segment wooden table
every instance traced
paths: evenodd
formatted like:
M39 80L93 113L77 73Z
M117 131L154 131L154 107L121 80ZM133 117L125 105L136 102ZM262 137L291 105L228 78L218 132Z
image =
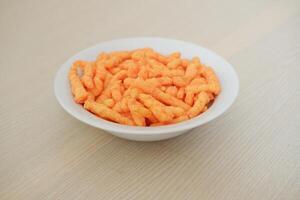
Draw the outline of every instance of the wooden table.
M213 0L207 1L162 1L158 0L140 1L100 1L96 0L82 1L78 0L66 1L57 0L45 1L26 0L22 1L1 0L0 5L0 87L1 91L0 108L0 199L133 199L203 199L242 200L246 199L269 200L295 200L300 198L300 36L300 0L224 1ZM53 79L59 67L66 59L82 49L99 42L116 38L133 36L160 36L189 41L214 50L233 64L238 73L241 84L239 97L231 109L221 117L182 136L170 140L150 143L128 141L114 137L102 131L84 124L67 114L58 104L53 93Z

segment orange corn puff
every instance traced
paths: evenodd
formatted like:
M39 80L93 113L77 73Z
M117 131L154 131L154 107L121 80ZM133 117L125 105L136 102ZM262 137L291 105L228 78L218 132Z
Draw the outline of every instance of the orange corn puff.
M167 106L167 109L171 112L172 112L175 117L179 117L180 116L185 115L185 110L182 108L181 107Z
M186 81L185 77L180 76L176 76L172 78L173 82L174 85L180 87L186 86L187 85L187 81Z
M188 66L189 62L187 59L182 59L181 63L181 67L182 66L185 68Z
M110 68L109 71L114 75L120 71L121 71L121 68L116 67L114 68Z
M185 93L185 88L184 87L180 87L177 93L176 97L179 99L183 100Z
M128 101L128 97L123 97L121 101L120 102L120 107L122 112L129 112Z
M136 125L140 126L144 126L146 125L146 121L143 115L138 111L138 107L136 106L135 101L133 98L129 98L128 101L128 107L132 116L133 119Z
M69 77L71 88L72 94L73 92L75 102L78 103L82 103L87 99L88 95L88 93L84 87L81 81L79 75L78 77L77 70L78 66L77 66L73 64L69 72Z
M112 108L114 106L115 102L113 99L109 98L108 99L104 99L102 102L104 105L110 108Z
M94 87L93 77L94 75L94 70L92 64L89 62L85 62L83 68L83 73L82 80L85 86L90 89Z
M173 69L177 68L181 63L181 59L177 58L178 59L175 59L169 62L167 65L168 68Z
M174 70L169 70L167 74L167 76L172 77L178 76L182 76L183 77L185 73L185 71L181 69L172 69Z
M188 120L190 118L188 116L184 115L183 116L179 116L179 117L173 119L170 123L172 124L177 123Z
M202 112L206 105L209 101L209 97L206 92L200 92L198 95L198 97L192 108L188 111L188 114L189 118L192 118L196 116Z
M170 54L167 59L168 63L173 61L175 59L179 59L181 57L181 53L179 52L175 52L171 54Z
M160 122L167 122L171 120L172 120L172 116L169 116L165 111L163 107L160 102L155 99L150 95L144 94L139 94L138 98L153 114Z
M113 84L110 89L111 91L112 98L117 102L121 100L122 99L122 95L120 89L120 82L117 82L113 83Z
M167 64L168 62L168 58L162 55L158 54L156 58L156 60L160 62L160 63Z
M212 68L211 67L207 67L205 68L204 68L203 72L203 76L207 79L208 83L208 84L212 85L210 86L211 88L213 93L217 95L220 93L221 89L220 85L219 80L216 75Z
M183 59L180 52L175 52L168 55L163 55L155 51L151 48L141 48L136 50L126 51L117 51L105 53L100 53L94 61L87 61L79 60L73 63L71 67L68 75L73 96L76 103L82 104L84 108L104 119L118 123L127 125L146 126L158 126L172 124L181 122L197 116L208 109L221 90L220 82L214 70L206 65L201 63L199 57L194 57L191 59Z
M167 88L166 86L161 86L160 89L161 90L165 92Z
M176 86L170 86L166 89L165 93L169 94L175 97L177 97L177 94L178 90Z
M186 104L187 102L187 104L192 106L193 104L194 97L194 93L188 91L187 93L186 91L185 102Z
M160 101L168 105L179 107L180 107L186 110L190 109L190 106L183 102L182 100L178 99L177 98L163 92L157 88L152 92L153 97L154 97Z
M117 112L113 110L102 104L94 102L95 101L86 101L84 104L84 108L92 112L105 119L107 119L121 124L130 125L134 125L133 121L123 116Z
M189 81L196 77L198 73L198 68L196 64L192 63L190 63L187 67L186 69L185 76L188 81Z
M116 102L113 107L112 109L117 112L120 113L122 113L122 110L120 102Z

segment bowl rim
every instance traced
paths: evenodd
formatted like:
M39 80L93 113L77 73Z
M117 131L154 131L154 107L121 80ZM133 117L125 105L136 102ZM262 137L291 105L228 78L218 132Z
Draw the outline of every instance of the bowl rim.
M106 131L119 132L130 135L142 134L145 135L162 134L182 131L194 128L201 125L213 120L218 117L225 113L232 105L236 99L238 95L239 91L239 79L237 74L233 67L229 62L219 55L209 49L203 47L199 45L188 42L175 39L159 37L131 37L127 38L123 38L110 40L101 42L89 47L82 50L72 56L60 66L55 76L54 83L54 90L55 96L59 103L70 115L83 122L94 127L99 128ZM126 40L162 40L170 42L174 42L193 46L201 48L209 53L213 54L218 57L230 67L234 76L236 85L236 89L229 103L225 104L215 115L211 115L205 116L206 112L196 117L179 123L173 124L154 127L143 127L123 125L105 120L87 111L90 115L90 118L85 117L73 110L71 106L68 106L64 99L60 96L58 91L59 85L59 80L60 76L63 72L66 67L65 65L76 57L88 51L106 43L119 42L123 42Z

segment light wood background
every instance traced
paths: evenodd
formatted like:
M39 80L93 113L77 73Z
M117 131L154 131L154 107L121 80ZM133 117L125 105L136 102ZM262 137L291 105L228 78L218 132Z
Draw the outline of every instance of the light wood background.
M53 0L49 1L27 0L0 0L0 91L0 199L72 199L167 199L242 200L246 199L269 200L300 200L300 0L256 0L204 1L190 0L184 1L136 0L132 1L76 0L69 1ZM102 41L133 36L156 36L169 37L192 42L214 50L232 63L238 73L241 84L239 97L231 109L223 116L185 135L170 140L150 143L134 142L117 138L97 129L84 124L69 116L58 104L53 93L53 79L59 67L66 59L82 49Z

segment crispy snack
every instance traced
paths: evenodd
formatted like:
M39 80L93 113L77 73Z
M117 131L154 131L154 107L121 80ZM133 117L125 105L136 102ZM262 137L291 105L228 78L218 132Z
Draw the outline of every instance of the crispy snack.
M153 81L158 83L155 84L163 86L167 86L172 85L172 79L168 77L161 77L157 78L153 78L145 81L149 81L153 80Z
M167 106L167 109L175 116L173 117L178 117L184 115L185 115L185 110L182 108L181 107Z
M181 57L181 53L179 52L173 52L175 53L171 53L168 57L167 59L168 63L172 62L173 60L178 59Z
M176 97L177 95L178 90L176 86L169 86L166 90L165 92L168 94L172 95L172 96Z
M194 78L197 76L198 72L198 67L195 63L191 62L187 67L185 73L185 77L188 82L189 82Z
M179 99L183 100L185 93L185 88L184 87L180 87L178 90L176 97Z
M190 61L186 59L182 59L181 62L181 66L185 68L188 66L189 62Z
M111 73L108 73L105 78L104 83L104 88L106 88L111 87L109 86L113 76Z
M96 66L95 77L93 78L97 77L104 81L107 75L110 74L111 76L111 74L107 69L106 71L105 65L105 61L107 58L107 56L102 56L104 57L100 58L96 61Z
M116 102L112 109L117 112L120 113L122 113L122 110L120 102Z
M124 97L120 100L122 101L119 101L121 111L125 113L125 112L129 112L128 101L128 97Z
M206 67L206 69L205 67L203 71L202 69L203 76L207 79L208 84L212 86L211 87L212 91L210 91L216 95L218 95L220 93L221 89L220 85L219 80L217 77L217 76L211 67Z
M99 88L94 87L92 89L88 89L87 88L88 92L92 93L94 97L98 96L101 92L101 91L97 89Z
M109 71L114 75L123 69L116 67L114 68L110 68Z
M153 70L156 76L162 76L168 73L169 70L168 69L165 64L154 59L147 59L147 63L148 62L150 66Z
M87 98L88 97L88 93L84 87L80 79L80 78L77 73L78 66L77 63L74 63L69 72L69 78L71 86L71 90L74 96L74 99L76 103L84 103L84 102Z
M95 76L94 79L94 84L96 89L98 90L99 94L95 96L98 96L103 90L104 86L103 82L100 77Z
M166 111L166 110L162 104L150 95L144 94L139 94L138 98L153 114L158 120L158 121L163 122L167 122L172 120L172 116L168 115Z
M119 71L114 75L113 76L111 79L111 81L112 83L119 80L124 80L127 76L127 71L126 70L122 70L119 68L121 70Z
M207 83L207 84L196 85L192 85L186 88L186 92L198 93L202 91L206 92L210 92L216 95L217 95L220 93L221 89L219 81L216 75L213 70L209 67L207 68L205 68L201 71L205 79L206 77Z
M119 58L117 55L113 55L115 56L110 56L110 58L105 61L104 64L104 65L106 69L110 69L113 68L121 62L120 56Z
M144 116L139 112L137 107L136 106L134 102L134 99L130 99L128 102L128 106L132 117L134 121L137 126L146 126L146 121Z
M180 107L186 110L190 109L190 106L183 102L182 100L178 99L177 98L163 92L157 88L152 92L153 97L154 97L164 103L168 105L179 107Z
M74 100L77 103L82 104L84 108L104 119L118 123L127 125L144 126L158 126L172 124L181 122L197 116L208 109L212 102L221 91L220 83L213 69L202 64L199 58L195 57L190 60L181 58L180 52L175 52L168 55L162 55L150 48L142 48L131 51L118 51L107 53L102 53L97 57L95 61L77 61L73 63L68 75Z
M84 106L84 108L90 111L95 114L96 114L102 118L106 119L122 124L128 125L132 125L134 124L133 121L123 116L117 112L109 108L103 104L92 101L85 101Z
M166 86L161 86L159 89L165 92L167 88Z
M144 117L148 119L150 119L148 120L152 123L154 123L158 122L158 121L150 110L145 107L144 105L137 101L135 101L135 107L137 108L137 112L141 114Z
M115 101L113 99L109 98L105 99L101 102L104 104L104 105L110 108L111 108L115 105Z
M174 77L173 78L173 84L178 87L182 87L186 86L188 82L185 77L181 76L176 76Z
M144 105L140 103L133 98L130 97L128 100L128 105L130 112L132 115L134 121L136 125L141 126L145 126L146 124L146 118L148 118L151 123L155 123L159 121L154 117L154 116L151 111L144 107Z
M167 74L169 77L184 76L185 72L182 68L181 70L179 67L177 69L173 69L168 71Z
M168 58L167 57L160 54L158 54L156 58L156 60L160 62L161 63L166 65L168 62Z
M180 116L176 118L174 118L171 122L171 124L177 123L188 120L189 118L189 117L185 115L181 115L183 116Z
M139 68L138 64L133 61L129 60L124 63L124 68L127 69L128 69L127 74L128 77L133 78L137 78L139 70Z
M192 118L198 115L202 112L203 112L204 109L207 104L208 102L209 104L210 99L206 92L200 92L198 95L198 97L193 106L188 112L188 113L189 118Z
M82 80L86 88L91 89L94 87L93 77L94 75L95 70L94 69L92 65L92 63L88 62L82 62L83 66L82 65L83 69L83 73Z
M87 101L94 101L95 100L95 96L92 94L94 93L88 92Z
M185 100L184 100L186 104L190 105L191 107L193 105L194 101L194 93L193 93L189 91L186 92Z
M174 59L167 64L167 67L170 69L174 69L178 67L180 64L181 66L181 59L177 58L175 59Z
M158 87L159 83L154 80L150 80L144 81L144 80L140 78L136 78L138 79L133 80L130 86L135 87L143 91L148 94L150 94Z
M116 102L121 101L122 97L122 94L120 88L120 81L115 81L114 83L113 81L111 88L110 87L112 97Z

